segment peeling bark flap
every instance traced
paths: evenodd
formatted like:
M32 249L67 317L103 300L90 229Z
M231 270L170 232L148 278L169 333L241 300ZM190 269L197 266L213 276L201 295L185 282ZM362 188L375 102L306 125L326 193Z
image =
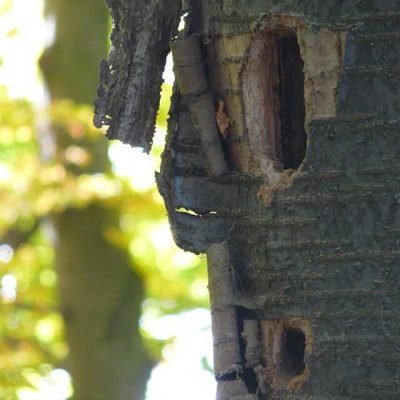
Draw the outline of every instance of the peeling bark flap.
M159 104L162 75L164 69L166 57L169 51L168 41L175 32L179 21L180 0L173 0L106 0L111 13L113 22L113 30L111 36L112 47L109 56L109 61L102 59L99 69L99 83L97 91L98 96L94 103L95 107L94 125L99 128L105 125L109 126L107 133L108 139L118 139L133 146L141 146L147 153L151 147L157 111Z

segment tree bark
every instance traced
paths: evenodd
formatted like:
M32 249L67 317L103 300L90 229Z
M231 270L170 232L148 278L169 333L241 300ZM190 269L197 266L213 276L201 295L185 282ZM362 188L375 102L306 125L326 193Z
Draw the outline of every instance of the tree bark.
M208 0L189 2L189 26L185 33L201 38L204 67L188 81L182 74L182 65L176 64L178 83L172 101L168 138L158 183L165 200L176 243L183 248L198 253L210 253L210 289L214 314L216 378L219 382L217 400L272 399L398 399L400 362L398 302L400 253L397 249L399 233L399 113L398 90L400 7L398 1L317 0L303 1L293 0L281 1ZM220 132L229 172L212 174L210 141L202 130L213 133L220 114L230 124ZM201 111L192 105L204 94L186 90L194 82L204 82L203 70L207 72L203 90L213 96L214 108L202 105Z
M126 251L111 244L105 235L107 229L119 226L119 210L112 210L98 203L83 209L70 209L54 216L53 221L56 233L56 268L59 280L61 309L64 319L69 350L68 368L72 375L75 400L139 400L144 398L147 379L150 373L151 363L142 343L138 323L144 293L141 279L134 271ZM77 103L91 103L96 91L98 61L106 52L109 20L106 8L101 0L87 0L83 2L74 0L48 0L48 9L56 18L56 36L53 44L42 57L41 64L52 100L69 99ZM110 167L107 156L107 144L100 140L76 143L90 153L93 160L85 168L77 170L72 166L68 167L74 173L95 173L108 171ZM73 141L68 132L60 131L53 123L54 139L58 145L57 151L60 155Z
M218 257L210 258L210 294L212 298L216 378L219 382L218 399L331 399L396 398L400 395L397 383L400 357L397 351L399 320L397 312L399 277L397 270L400 254L396 249L399 221L396 194L400 188L395 172L399 170L399 106L394 94L400 84L394 71L399 67L394 54L398 54L399 8L394 2L314 1L309 2L215 1L193 2L190 32L203 39L203 51L209 87L214 97L214 110L208 113L208 125L215 123L218 104L223 104L229 123L228 134L221 135L230 172L218 177L207 176L209 165L196 115L191 108L191 99L179 82L173 101L168 142L159 183L160 190L164 196L177 243L185 249L197 252L208 252L210 247L220 242ZM308 146L304 155L302 140L295 131L300 122L305 125ZM240 342L239 366L237 361L236 340ZM296 46L300 49L301 60L296 64ZM228 278L233 289L226 290ZM236 339L231 335L236 323Z
M171 36L175 34L179 22L180 0L138 0L134 1L120 0L107 0L113 20L113 31L111 37L112 45L108 62L104 58L100 64L100 82L98 88L98 97L95 102L95 113L94 122L95 126L100 127L104 125L109 126L107 136L111 139L118 139L133 146L141 146L148 152L151 147L156 117L159 105L162 78L166 57L169 51L168 42Z

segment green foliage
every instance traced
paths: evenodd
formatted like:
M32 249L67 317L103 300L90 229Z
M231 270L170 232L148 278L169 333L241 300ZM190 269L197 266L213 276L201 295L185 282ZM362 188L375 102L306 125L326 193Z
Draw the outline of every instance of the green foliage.
M0 231L2 235L2 247L0 247L0 339L0 386L2 390L0 398L11 399L15 397L15 388L29 384L24 375L26 368L39 368L44 362L56 364L65 357L67 351L62 332L62 323L57 307L55 284L55 273L53 269L53 249L36 222L45 215L37 212L37 195L42 189L38 176L41 172L38 148L35 136L35 124L36 120L32 106L27 102L8 99L2 90L0 101L0 192L1 199L0 216Z
M172 95L172 85L165 83L162 86L161 96L160 101L160 107L158 113L156 122L158 127L164 129L164 131L167 127L167 123L168 113L170 103L170 99Z
M43 365L62 366L68 350L63 333L62 319L58 311L56 279L51 229L47 217L71 208L84 208L94 203L120 211L120 227L108 227L103 234L115 246L125 249L131 256L132 264L144 279L147 297L142 311L157 318L170 313L176 313L192 307L207 306L206 277L202 260L177 248L173 243L162 201L155 188L140 193L134 189L134 182L128 179L115 176L111 169L99 164L99 154L107 150L101 133L94 129L91 122L92 113L90 107L77 105L67 101L58 101L51 106L47 115L38 115L30 104L24 101L8 99L3 90L0 102L0 231L2 235L1 243L10 245L14 253L10 260L2 260L0 251L0 282L15 279L16 285L15 295L6 293L4 284L0 290L0 379L0 398L13 399L18 388L33 384L27 378L32 370L38 373ZM42 161L38 139L41 133L38 128L48 117L54 122L58 142L56 156L52 161ZM159 358L163 342L152 337L153 333L143 328L143 336L153 355Z
M92 107L60 98L44 111L39 111L28 101L9 98L5 88L0 86L0 399L11 400L18 398L17 393L23 387L38 387L38 378L47 376L55 368L64 368L68 352L58 300L57 287L57 275L54 269L54 231L49 217L73 209L84 209L94 204L111 209L119 214L119 226L107 226L102 233L111 244L126 251L132 261L132 266L145 282L146 298L142 308L144 317L158 318L192 308L208 306L207 279L203 260L176 248L173 243L162 200L155 187L138 191L136 182L129 176L121 177L114 172L117 168L107 159L108 145L101 132L92 126ZM66 87L59 79L66 76L73 97L86 101L94 96L95 79L85 63L84 56L77 68L71 71L70 62L73 49L69 48L68 61L62 63L63 70L51 63L49 52L42 60L42 67L54 72L51 79L57 89ZM154 358L160 357L163 343L174 338L160 339L143 322L142 335ZM164 84L157 122L159 129L165 130L172 86ZM103 36L103 24L107 15L103 12L96 23L99 30L90 36L94 44ZM0 16L9 12L13 6L13 0L3 0L0 5ZM6 32L10 40L19 34L18 29L12 25ZM153 155L158 158L163 145L156 140ZM71 36L71 26L67 24L66 28L59 30L67 38ZM48 8L54 11L55 6L71 3L54 0ZM80 26L87 27L87 13L81 12L78 17L86 20ZM100 56L96 53L91 62L96 68ZM105 52L106 45L102 44L98 52ZM86 33L79 33L79 37L90 37ZM82 8L81 2L77 2L75 7ZM71 88L77 81L78 87ZM82 75L84 70L89 76Z

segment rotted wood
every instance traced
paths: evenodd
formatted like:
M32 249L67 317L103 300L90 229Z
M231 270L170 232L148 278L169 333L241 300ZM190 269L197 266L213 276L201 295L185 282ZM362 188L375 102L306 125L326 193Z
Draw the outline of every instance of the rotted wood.
M118 139L133 146L139 146L148 152L151 147L157 113L159 105L162 78L166 57L169 51L168 42L176 32L179 20L181 1L177 0L165 0L161 2L156 0L106 0L113 19L113 30L111 36L112 45L108 61L102 59L99 69L99 76L98 97L95 101L95 110L94 123L96 127L108 126L107 137L111 139Z
M276 37L272 33L268 35L260 34L256 36L249 51L249 61L246 65L243 72L243 91L245 110L246 125L253 136L250 145L253 156L264 157L275 159L280 148L280 133L281 128L279 118L280 101L279 86L279 74L277 73L279 66L279 59L277 43ZM264 104L264 107L259 107L258 104Z

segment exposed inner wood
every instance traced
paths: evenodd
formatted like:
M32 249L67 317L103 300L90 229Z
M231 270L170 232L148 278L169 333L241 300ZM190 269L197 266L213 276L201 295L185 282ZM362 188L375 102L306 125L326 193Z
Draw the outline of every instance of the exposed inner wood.
M303 61L301 57L296 35L290 31L283 30L263 33L256 36L250 49L248 61L242 73L243 96L249 145L253 158L253 172L268 176L271 185L278 179L276 172L284 169L294 169L298 168L305 156L306 136L304 124L305 118Z
M299 390L309 378L310 372L307 362L308 357L314 352L314 338L311 327L310 322L307 318L295 317L279 320L264 320L260 322L261 333L262 353L265 377L266 380L273 389L282 389Z

